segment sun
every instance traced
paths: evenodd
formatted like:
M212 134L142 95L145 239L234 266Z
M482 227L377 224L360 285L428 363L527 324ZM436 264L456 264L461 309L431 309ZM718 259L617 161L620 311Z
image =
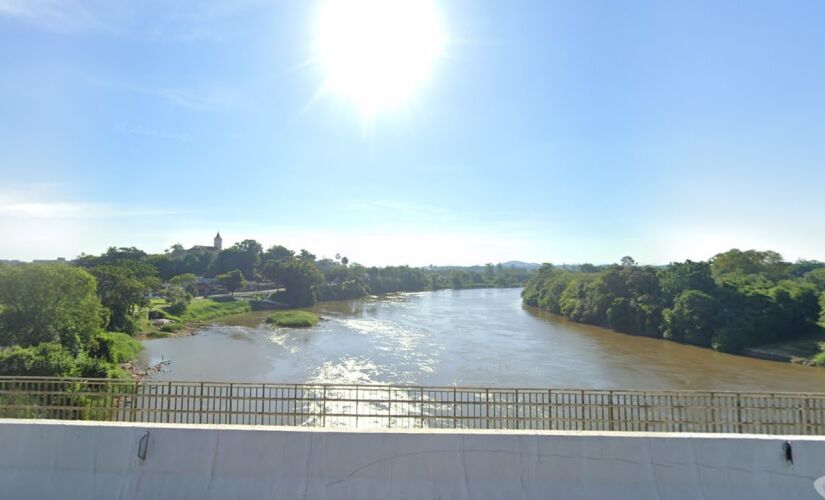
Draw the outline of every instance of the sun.
M436 61L443 53L445 37L438 9L431 0L325 0L320 9L317 26L317 56L325 73L324 91L334 92L352 100L365 117L371 117L382 111L394 109L406 102L420 85L427 80Z

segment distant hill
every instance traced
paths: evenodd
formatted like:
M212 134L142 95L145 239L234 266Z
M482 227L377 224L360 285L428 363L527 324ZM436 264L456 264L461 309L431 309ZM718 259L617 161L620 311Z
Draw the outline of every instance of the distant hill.
M504 268L517 269L522 269L530 271L535 270L541 267L541 264L524 262L522 261L507 261L496 265L500 265ZM434 270L451 270L453 269L479 272L484 271L486 265L459 266L457 265L448 266L428 266L429 269Z
M531 263L520 261L509 261L501 263L502 267L507 268L516 268L532 270L540 268L542 264L535 263Z

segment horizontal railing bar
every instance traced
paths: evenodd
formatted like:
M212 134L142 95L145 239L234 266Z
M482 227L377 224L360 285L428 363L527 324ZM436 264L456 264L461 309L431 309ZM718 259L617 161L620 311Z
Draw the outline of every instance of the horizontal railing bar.
M799 393L779 392L595 390L583 389L520 389L384 385L145 381L124 381L86 378L0 377L0 416L145 422L196 423L352 427L407 427L521 429L541 429L722 432L825 434L825 393Z
M484 393L478 393L482 398L477 400L465 399L422 399L418 398L402 399L350 398L322 397L304 397L274 396L267 399L313 402L324 400L330 402L389 403L395 404L416 403L422 402L435 404L440 403L455 403L473 405L502 405L541 406L552 405L557 406L602 407L611 403L607 401L577 401L537 400L487 400L483 398ZM102 398L121 398L162 397L166 399L189 399L193 397L220 400L231 396L234 401L261 401L262 395L224 394L194 394L179 392L172 393L164 392L151 393L143 392L95 392L73 391L69 392L54 390L45 391L29 390L25 391L11 390L0 390L0 395L35 395L44 396L48 395L63 396L71 395L82 396L90 396ZM719 409L737 408L736 400L732 401L730 405L716 405L698 404L694 405L676 404L669 404L663 401L654 401L647 403L617 402L614 395L613 405L628 408L696 408ZM756 409L804 409L806 406L765 406L747 406ZM806 401L819 401L819 399L809 399ZM820 400L825 403L825 397ZM741 404L737 407L745 408Z
M529 387L440 386L422 386L403 384L362 384L310 383L226 382L216 381L171 381L145 380L136 382L144 386L189 386L199 388L202 383L207 387L229 387L240 388L251 387L284 388L295 389L322 388L370 390L391 389L424 391L465 392L489 391L494 392L527 394L532 393L545 393L549 390L554 393L575 394L584 394L643 395L659 394L666 395L711 396L729 395L733 396L776 397L793 397L804 396L825 397L825 392L809 392L775 391L770 392L722 390L670 389L653 389L649 390L637 389L585 389L563 388ZM0 383L19 380L28 382L32 381L55 382L65 381L70 382L97 383L105 385L115 385L134 386L135 382L126 382L108 379L73 377L0 376Z

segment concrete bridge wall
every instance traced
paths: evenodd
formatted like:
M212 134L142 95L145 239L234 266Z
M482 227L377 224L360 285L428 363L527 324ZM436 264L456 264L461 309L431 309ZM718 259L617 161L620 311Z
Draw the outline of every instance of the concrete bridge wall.
M142 424L115 424L19 420L0 420L0 499L139 499L172 498L195 499L494 499L772 499L819 499L813 482L825 473L825 437L783 437L732 435L646 434L554 432L430 431L341 431L318 429ZM149 432L144 461L138 457L140 438ZM791 442L793 464L787 460L782 444Z

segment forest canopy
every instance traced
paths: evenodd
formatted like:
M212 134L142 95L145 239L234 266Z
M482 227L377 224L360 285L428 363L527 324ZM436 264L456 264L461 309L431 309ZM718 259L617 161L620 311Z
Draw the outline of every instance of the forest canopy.
M785 262L777 252L732 249L703 262L675 262L663 267L639 266L627 256L620 264L605 266L583 265L576 270L560 269L547 263L529 280L522 294L524 303L580 322L607 327L619 332L666 339L709 347L724 352L738 352L747 347L792 339L813 332L819 320L825 321L825 263L814 261Z

